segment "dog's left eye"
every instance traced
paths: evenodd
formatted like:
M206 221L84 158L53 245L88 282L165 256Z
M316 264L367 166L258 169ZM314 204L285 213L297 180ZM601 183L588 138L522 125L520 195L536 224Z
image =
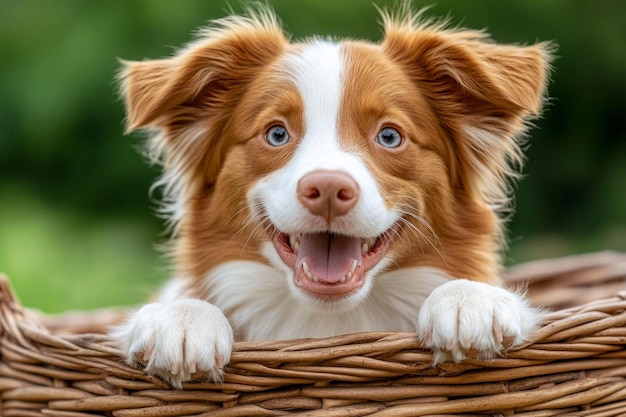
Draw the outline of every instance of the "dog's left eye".
M290 136L287 130L283 126L279 125L275 125L268 129L265 135L265 138L268 143L273 146L281 146L286 144L290 140Z
M377 135L375 140L379 144L384 147L389 148L395 148L399 146L402 142L402 137L400 133L394 128L390 127L386 127L382 129Z

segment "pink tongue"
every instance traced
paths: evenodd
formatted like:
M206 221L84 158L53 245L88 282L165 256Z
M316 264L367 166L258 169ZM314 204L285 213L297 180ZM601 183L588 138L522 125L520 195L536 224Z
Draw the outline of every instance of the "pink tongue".
M301 267L303 261L306 261L311 273L322 281L328 283L337 283L349 270L354 260L357 260L357 265L361 265L361 239L325 233L317 233L315 234L306 234L302 236L296 263L297 268Z

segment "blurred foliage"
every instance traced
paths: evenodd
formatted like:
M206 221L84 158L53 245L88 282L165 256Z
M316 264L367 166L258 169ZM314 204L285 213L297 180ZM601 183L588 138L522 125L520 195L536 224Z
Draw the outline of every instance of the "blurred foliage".
M0 260L0 269L10 274L27 304L54 310L136 302L153 286L147 281L167 276L150 243L158 240L159 221L153 218L148 189L157 172L145 164L134 148L142 142L140 137L123 138L123 109L116 92L115 74L119 66L117 58L137 59L163 57L191 38L190 33L210 20L242 9L240 4L206 0L160 1L3 0L0 4ZM526 174L517 191L517 213L510 225L511 248L510 261L565 253L610 248L626 250L626 12L626 3L620 0L484 0L480 1L438 0L427 15L449 17L453 23L473 28L486 28L497 41L527 43L553 39L559 46L550 91L551 103L531 135ZM316 34L379 40L381 34L378 13L369 0L311 0L305 1L269 0L295 39ZM414 1L416 9L436 2ZM391 1L375 1L378 6L391 5Z

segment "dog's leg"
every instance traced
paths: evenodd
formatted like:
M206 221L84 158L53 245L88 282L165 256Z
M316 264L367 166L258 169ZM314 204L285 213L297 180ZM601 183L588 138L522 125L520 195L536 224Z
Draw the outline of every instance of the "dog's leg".
M540 310L533 308L522 295L483 283L460 279L451 281L435 289L421 307L418 320L418 332L423 342L424 347L433 349L435 363L451 360L459 362L468 357L492 358L507 347L521 344L537 329L541 316Z
M127 323L114 329L112 336L119 341L123 356L128 364L132 366L145 365L146 372L162 377L173 386L179 388L197 372L207 373L212 380L220 381L222 369L229 360L233 344L233 331L227 319L218 308L207 302L196 299L182 299L179 300L147 304L134 314Z

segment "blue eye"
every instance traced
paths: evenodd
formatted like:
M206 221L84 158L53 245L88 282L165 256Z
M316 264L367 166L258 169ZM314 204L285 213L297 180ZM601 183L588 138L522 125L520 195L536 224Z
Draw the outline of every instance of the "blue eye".
M382 129L377 135L375 140L379 144L384 147L389 148L395 148L399 146L402 142L402 137L399 132L395 129L391 127L386 127Z
M279 125L275 125L268 129L265 135L265 138L268 144L272 146L282 146L289 142L290 136L287 130L283 126Z

